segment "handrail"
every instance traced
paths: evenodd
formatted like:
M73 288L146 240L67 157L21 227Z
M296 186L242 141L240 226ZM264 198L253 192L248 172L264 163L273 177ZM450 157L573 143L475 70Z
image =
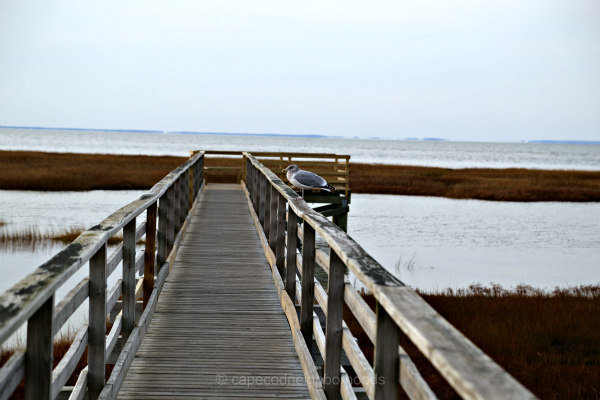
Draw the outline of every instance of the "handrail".
M191 207L197 199L203 183L202 175L204 152L199 152L171 172L142 196L107 217L99 224L85 231L68 246L0 296L0 343L2 343L27 320L27 348L25 352L17 351L0 370L0 399L8 398L24 375L26 398L54 399L74 369L86 345L88 349L88 366L78 381L78 386L87 386L89 399L97 399L105 387L105 366L120 333L127 349L137 348L145 330L141 329L149 322L145 319L153 313L157 298L169 268L164 268L173 262L182 233L189 223ZM56 369L52 370L52 353L54 336L64 323L86 299L89 299L89 322L78 333L75 341ZM90 275L77 284L55 308L54 301L56 290L89 260ZM106 339L106 315L110 313L120 295L122 311ZM107 258L107 240L122 230L123 242L111 256ZM118 387L128 367L125 362L116 366L110 378L118 384L111 384L111 390ZM111 290L107 291L107 278L119 263L123 265L122 276ZM144 299L144 312L137 322L135 307L142 290ZM145 250L136 254L136 241L146 235ZM146 222L136 225L136 218L146 210ZM112 394L101 397L113 398ZM142 276L136 280L138 271Z
M276 175L284 176L281 170L288 165L294 163L298 164L302 168L309 168L313 171L323 176L333 186L341 193L344 193L347 198L350 194L350 155L346 155L331 153L278 152L262 152L252 152L253 156L264 165L275 170ZM229 176L233 173L237 173L238 180L246 175L245 168L245 162L241 162L239 166L205 166L205 172L212 174L218 172ZM211 156L223 156L229 158L233 158L240 157L240 161L243 161L243 151L227 150L206 150L204 155ZM208 156L206 160L212 160Z
M302 334L308 347L312 347L313 324L313 306L315 299L319 300L326 315L325 362L323 385L328 398L339 398L343 387L340 364L342 348L354 352L357 346L351 346L351 336L342 319L343 303L347 303L352 312L359 309L360 302L344 282L344 269L348 268L374 296L377 301L375 319L368 312L356 319L370 328L375 324L376 330L369 329L376 350L372 376L368 376L367 395L371 398L396 398L399 382L411 398L430 397L431 391L424 383L406 376L406 368L399 369L400 362L405 367L413 364L406 361L407 355L397 346L401 331L433 365L461 397L472 399L510 399L536 398L532 394L442 317L415 292L385 269L348 235L322 215L316 212L295 192L250 153L245 151L246 170L245 185L248 198L266 238L268 259L284 280L287 294L292 300L296 298L297 282L300 286L300 322ZM314 277L315 257L329 274L329 282L326 297ZM314 243L317 232L330 248L329 257L315 250ZM297 254L296 218L302 221L302 255ZM348 354L367 375L369 370L358 353ZM301 282L296 280L296 274L301 271ZM416 384L426 386L420 388L410 387ZM284 225L286 212L288 229Z

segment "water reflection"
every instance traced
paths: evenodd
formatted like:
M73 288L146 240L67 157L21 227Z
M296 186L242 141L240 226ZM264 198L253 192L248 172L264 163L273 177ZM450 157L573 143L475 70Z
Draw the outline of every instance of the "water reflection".
M507 286L523 283L539 287L564 286L600 282L600 203L518 203L403 196L354 194L349 217L349 233L384 266L409 285L424 289L437 289L465 287L475 282L487 283L494 282Z

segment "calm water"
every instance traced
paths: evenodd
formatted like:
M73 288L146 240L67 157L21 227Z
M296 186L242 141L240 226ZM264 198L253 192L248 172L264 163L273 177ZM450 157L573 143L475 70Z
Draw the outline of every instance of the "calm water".
M600 277L600 205L596 203L509 203L418 197L371 195L353 195L349 223L349 233L383 265L410 285L425 289L465 286L475 282L496 282L508 286L523 283L544 287L585 283L599 283ZM0 129L0 149L23 149L47 151L187 155L191 149L210 149L333 152L350 154L353 161L456 167L520 167L600 170L600 145L497 143L430 142L241 136L59 131ZM78 226L88 227L97 223L117 209L140 196L142 191L40 192L0 191L0 219L6 223L0 230L17 230L36 227L42 231ZM41 248L0 250L0 291L5 290L59 250L60 246L51 245Z
M378 260L384 266L409 285L423 289L437 289L465 287L476 282L487 284L491 282L512 286L523 283L542 288L547 287L600 283L600 203L519 203L387 195L358 195L353 195L349 223L349 234Z
M189 155L189 151L195 149L226 150L314 152L350 154L352 161L358 162L437 166L454 168L467 167L513 167L555 169L577 169L600 170L600 145L541 144L527 143L488 143L374 140L362 140L335 138L308 138L178 134L66 131L50 131L15 129L0 129L0 149L37 150L59 152L70 152Z
M540 287L565 286L575 284L600 282L600 203L515 203L404 196L354 194L352 200L349 222L349 234L354 238L385 267L409 285L423 289L440 289L448 287L464 287L475 282L487 283L494 282L508 286L525 283ZM58 229L75 225L86 227L94 225L122 206L140 196L143 191L40 192L0 191L0 216L9 216L3 230L18 230L25 226L38 226L42 230L51 228ZM0 292L7 289L58 251L62 247L53 245L35 249L0 249ZM82 268L78 274L79 279L85 275L87 268Z

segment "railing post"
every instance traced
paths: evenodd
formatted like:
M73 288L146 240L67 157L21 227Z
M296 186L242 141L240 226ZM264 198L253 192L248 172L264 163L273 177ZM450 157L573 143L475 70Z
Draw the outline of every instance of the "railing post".
M278 202L277 211L277 223L275 251L276 259L276 264L280 275L283 280L285 277L285 241L286 219L286 207L287 203L284 197L278 193L277 193L276 197Z
M285 281L286 291L294 304L296 300L296 265L297 233L297 217L291 207L288 207L287 226L287 242L286 246L287 250L286 259L286 279Z
M180 202L179 225L179 231L184 223L187 216L189 210L187 198L186 194L188 193L188 189L187 185L188 179L188 174L187 169L182 175L180 179Z
M205 159L203 155L199 163L199 181L198 192L203 182L204 184L204 161Z
M135 267L136 245L135 235L136 231L136 218L133 218L123 229L123 258L122 267L123 271L122 278L122 337L126 339L134 328L135 322L135 307L137 299L135 298L136 280L135 278L136 274Z
M271 185L267 178L263 175L265 185L264 190L265 206L264 204L265 215L263 229L268 242L269 242L270 235L271 221L271 217L276 217L271 215ZM269 245L270 247L270 242Z
M312 353L313 343L312 344L313 330L313 315L314 293L314 275L315 253L315 230L307 223L303 222L302 261L302 287L301 306L300 321L301 331L309 351Z
M145 243L144 264L143 297L143 304L145 308L149 300L154 284L155 266L156 234L157 203L156 202L148 207L146 221Z
M398 351L400 329L382 306L377 302L376 309L377 327L374 364L375 380L375 399L381 399L398 398L398 393L399 360Z
M276 188L272 185L270 185L271 192L270 197L270 225L268 239L269 245L275 253L276 247L276 242L278 231L278 217L279 219L278 210L278 192Z
M181 201L181 176L172 183L171 190L173 190L173 202L172 206L173 210L173 221L172 219L174 233L173 240L179 230L180 226Z
M166 260L168 247L167 241L168 217L169 200L168 191L161 196L159 201L158 208L158 241L157 264L157 273L159 272Z
M106 323L106 255L107 247L105 242L100 249L92 256L89 262L89 316L88 339L88 394L90 400L96 400L103 388L105 381L105 367Z
M193 172L192 177L192 183L193 193L191 201L194 202L198 192L199 182L200 176L199 178L198 166L200 162L200 160L199 160L191 167Z
M53 340L52 323L54 303L54 296L52 296L41 305L41 306L29 319L27 325L27 343L25 367L25 399L30 400L38 399L49 400L51 393L52 368L53 358Z
M175 210L176 206L175 201L175 185L174 182L167 191L168 203L167 216L166 220L167 220L167 249L166 258L170 253L174 244L175 232Z
M253 164L251 167L253 180L253 203L255 210L258 216L259 210L259 195L258 195L260 187L259 184L259 172Z
M335 251L330 249L330 254L328 286L327 316L326 321L326 353L324 371L324 390L328 399L340 399L341 356L342 352L342 322L344 298L344 280L345 266Z
M264 229L266 212L265 208L266 201L265 194L266 182L265 184L266 179L262 173L258 171L258 178L259 178L257 195L259 200L259 220Z

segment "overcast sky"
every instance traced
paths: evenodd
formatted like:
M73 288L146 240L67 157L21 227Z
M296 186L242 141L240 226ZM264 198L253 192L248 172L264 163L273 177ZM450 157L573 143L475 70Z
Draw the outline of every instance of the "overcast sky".
M439 137L453 140L514 141L533 139L563 139L600 140L600 0L400 1L198 1L97 1L68 0L50 1L0 0L0 125L233 132L252 132L396 138L417 137Z

